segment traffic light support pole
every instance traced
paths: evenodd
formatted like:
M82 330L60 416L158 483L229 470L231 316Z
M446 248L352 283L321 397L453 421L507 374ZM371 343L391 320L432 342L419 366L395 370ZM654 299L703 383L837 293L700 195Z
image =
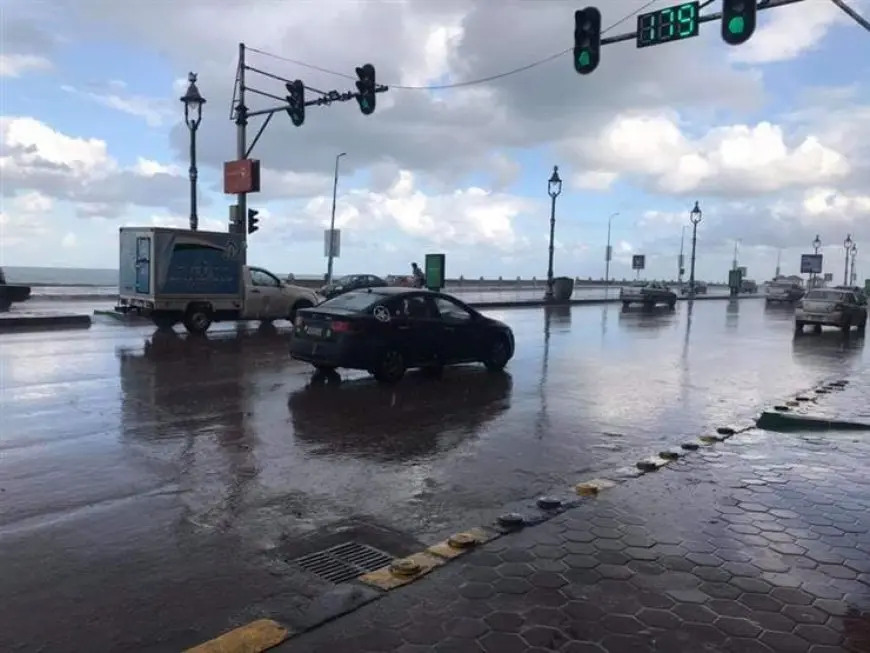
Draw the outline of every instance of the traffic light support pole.
M239 43L238 95L236 109L237 141L237 159L241 160L246 158L249 151L247 147L247 125L250 115L245 104L246 94L245 74L246 70L245 57L245 43ZM241 230L242 246L241 258L243 266L247 264L247 193L238 193L237 199L239 221L243 221Z

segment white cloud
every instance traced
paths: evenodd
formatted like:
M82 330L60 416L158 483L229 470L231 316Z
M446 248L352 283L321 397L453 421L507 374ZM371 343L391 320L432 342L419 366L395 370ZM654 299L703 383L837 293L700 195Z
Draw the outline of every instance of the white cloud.
M711 194L746 194L769 193L792 187L840 179L849 174L851 167L845 156L820 142L817 137L809 135L792 144L781 126L763 122L753 125L734 125L714 128L699 138L693 139L684 134L676 117L668 114L622 114L617 116L596 137L579 139L567 152L580 161L590 161L596 171L581 173L576 181L587 188L596 180L611 182L620 175L629 175L656 191L675 195L701 192Z
M834 3L829 1L810 0L795 5L759 12L759 24L755 33L749 41L731 50L730 57L735 62L761 64L792 60L804 53L818 48L826 35L833 26L850 21Z
M79 89L69 85L64 85L60 88L68 93L90 100L105 107L110 108L143 120L149 127L160 127L178 120L180 113L172 111L171 105L165 99L157 99L135 94L126 93L127 84L116 79L107 84L105 90L92 91Z
M21 77L30 72L43 72L51 69L52 65L51 61L44 57L35 55L25 54L20 54L0 53L0 77L17 78Z
M357 190L341 196L336 206L336 225L340 229L363 232L381 230L388 232L396 229L409 236L442 246L449 245L456 247L487 247L507 253L519 250L528 245L528 240L517 232L514 222L516 218L534 209L535 205L527 199L507 194L495 193L475 187L439 194L426 194L416 186L417 178L409 171L401 171L390 187L382 192ZM309 200L302 212L308 217L307 222L318 235L321 227L327 227L330 219L331 197L323 195Z
M80 216L88 217L118 217L131 205L176 208L187 203L187 189L180 176L179 168L141 159L130 169L123 168L109 153L107 143L99 139L68 136L31 117L2 116L0 122L0 174L4 178L0 193L7 196L25 191L36 191L57 200L72 202Z
M78 244L77 238L75 234L71 232L67 232L61 240L61 246L66 249L70 249L75 248Z
M3 250L33 245L37 240L46 236L50 232L46 220L54 207L52 199L37 192L24 192L4 201L0 207L0 253L6 254Z

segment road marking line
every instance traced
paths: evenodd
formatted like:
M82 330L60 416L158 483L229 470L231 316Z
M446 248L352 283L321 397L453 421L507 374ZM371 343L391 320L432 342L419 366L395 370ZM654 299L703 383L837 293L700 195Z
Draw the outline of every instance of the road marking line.
M273 620L261 619L235 629L207 642L186 650L185 653L260 653L276 646L290 637L291 632Z

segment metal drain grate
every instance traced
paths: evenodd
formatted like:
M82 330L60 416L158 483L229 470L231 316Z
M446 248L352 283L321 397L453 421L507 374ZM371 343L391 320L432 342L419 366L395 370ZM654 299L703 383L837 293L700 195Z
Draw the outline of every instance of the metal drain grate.
M300 557L290 561L295 565L328 581L336 584L346 582L366 573L374 571L388 565L393 562L394 557L370 546L351 541L343 543L325 550Z

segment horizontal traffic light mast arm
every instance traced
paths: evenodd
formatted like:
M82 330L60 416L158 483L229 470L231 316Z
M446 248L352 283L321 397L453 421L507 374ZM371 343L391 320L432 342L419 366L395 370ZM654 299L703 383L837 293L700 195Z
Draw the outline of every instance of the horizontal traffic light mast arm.
M759 0L757 10L760 11L802 2L805 0L768 0L766 3L765 0ZM601 46L616 43L633 40L637 40L637 32L633 32L610 37L603 37L600 42ZM721 12L714 13L698 17L698 23L706 23L721 20L722 16Z
M346 92L330 91L322 97L307 101L303 104L306 106L323 106L331 104L335 102L344 102L356 99L360 94L356 92ZM281 106L246 112L248 118L263 115L270 115L278 112L285 111L289 108L289 104L285 103ZM389 91L389 86L378 85L375 90L375 94Z

